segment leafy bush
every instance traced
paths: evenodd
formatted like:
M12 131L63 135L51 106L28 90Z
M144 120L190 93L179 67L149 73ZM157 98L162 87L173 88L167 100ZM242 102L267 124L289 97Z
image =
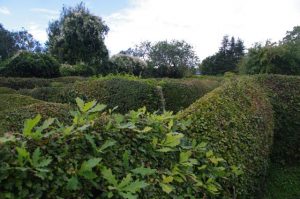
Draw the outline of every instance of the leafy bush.
M111 72L114 73L120 73L131 74L137 76L142 76L142 75L145 70L147 66L147 63L140 59L140 58L128 55L121 54L117 54L117 55L112 56L110 60L112 64L112 68Z
M77 98L79 109L73 113L73 123L69 125L64 125L50 118L39 125L41 119L40 115L26 121L22 133L14 134L8 134L0 138L0 198L8 197L13 198L142 198L175 198L179 196L183 198L201 198L223 196L229 193L219 183L226 181L229 177L238 175L240 171L235 167L230 168L223 159L215 155L206 143L186 137L184 132L189 122L176 120L173 115L167 112L161 115L147 113L145 108L133 111L125 115L106 113L97 113L104 110L105 105L96 105L95 101L85 103Z
M274 143L272 156L272 160L277 163L289 163L296 164L300 162L300 97L300 77L296 76L268 75L261 75L256 77L257 80L260 84L266 90L272 104L274 112L275 120L274 139Z
M70 91L71 96L75 95L89 100L96 99L100 103L107 104L109 108L113 108L118 106L118 112L125 113L131 110L135 110L142 106L146 106L149 111L155 111L161 109L160 98L157 92L156 86L149 83L133 79L122 78L116 77L107 77L88 81L76 82L74 85L73 91ZM65 96L69 99L69 95Z
M17 94L17 91L13 89L5 87L0 87L0 94Z
M255 81L248 78L235 79L234 76L232 80L226 80L225 84L204 96L197 101L188 108L179 113L177 117L191 120L191 126L185 134L197 140L205 140L211 145L215 152L223 157L229 164L238 165L242 167L244 174L239 180L233 178L228 181L231 183L223 185L235 188L231 190L237 198L259 198L257 191L264 185L264 179L268 165L273 137L273 120L272 107L263 91Z
M51 78L59 76L59 63L52 57L50 55L44 54L26 52L22 52L10 59L10 60L5 66L4 70L2 70L1 69L2 75L6 76L19 77L38 77Z
M45 119L49 117L55 117L60 119L60 121L68 122L70 119L69 112L70 108L68 105L55 103L51 103L41 102L39 101L38 103L34 103L30 105L11 108L0 112L0 135L5 133L6 132L18 132L23 128L24 122L26 119L34 117L38 114L39 114Z
M66 64L62 64L60 67L60 74L63 76L90 76L96 74L96 72L93 68L81 63L81 64L72 65Z
M31 89L37 87L43 87L50 86L51 82L51 80L50 79L34 78L22 78L4 77L0 77L0 86L2 87L6 87L18 90L21 89Z
M40 102L39 100L31 98L32 97L26 96L15 94L1 94L0 97L0 112L6 109L10 109L19 107L31 104Z

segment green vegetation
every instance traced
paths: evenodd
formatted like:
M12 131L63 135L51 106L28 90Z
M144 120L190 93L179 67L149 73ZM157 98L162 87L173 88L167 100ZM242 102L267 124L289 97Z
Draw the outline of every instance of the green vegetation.
M234 176L237 180L240 172L235 166L230 167L222 158L215 155L208 145L200 140L191 139L183 133L188 126L188 122L176 120L172 114L167 112L161 115L147 113L145 108L136 111L132 111L125 115L106 113L102 112L106 105L96 105L96 101L85 103L77 97L76 101L80 109L73 113L73 123L64 125L50 118L41 123L41 115L26 121L22 134L8 134L0 139L1 148L0 153L0 198L6 198L58 198L135 198L139 197L148 198L173 198L179 196L191 198L196 196L200 198L221 196L229 194L227 190L220 186L220 182L226 182L228 177Z
M0 112L6 109L16 108L19 107L31 104L40 102L39 100L35 99L32 98L32 97L15 94L0 94Z
M217 154L221 155L229 164L241 166L244 172L240 179L231 179L229 184L223 184L223 187L228 187L237 198L253 198L253 196L259 194L261 188L264 182L269 162L273 137L273 117L271 105L262 89L250 78L236 78L229 80L222 86L216 89L198 100L188 108L179 113L179 118L191 119L191 128L185 133L197 140L205 140L210 144Z
M70 107L67 105L55 103L47 103L35 100L38 102L33 103L30 105L25 106L20 104L0 112L0 135L2 135L7 132L19 132L23 129L24 122L26 119L35 117L38 113L41 115L43 119L46 119L50 117L57 118L61 121L67 122L71 120L70 119L69 113Z
M0 87L0 94L17 94L17 91L13 89L5 87Z
M272 165L269 169L269 177L267 185L267 190L266 194L264 198L267 199L295 199L300 198L300 169L299 165L293 166L289 166L285 167L278 165Z
M264 87L267 92L273 107L275 121L274 138L273 152L272 157L272 161L276 163L286 164L296 164L300 162L300 97L300 76L291 76L269 75L263 75L256 78L263 88Z
M1 70L1 74L5 76L16 77L35 77L50 78L57 77L61 74L59 74L59 69L60 65L59 64L54 58L49 55L45 54L34 53L28 52L19 52L21 53L15 55L14 57L10 58Z

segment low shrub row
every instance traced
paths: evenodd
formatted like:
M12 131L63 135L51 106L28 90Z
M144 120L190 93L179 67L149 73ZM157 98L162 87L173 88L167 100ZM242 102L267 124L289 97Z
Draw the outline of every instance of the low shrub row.
M234 78L228 81L222 86L209 93L197 101L188 108L179 113L177 117L191 120L191 126L185 134L197 140L201 140L208 141L217 154L221 155L229 164L238 165L243 169L244 173L240 179L229 179L230 184L223 184L223 186L229 188L234 197L226 196L230 198L260 198L258 194L263 186L266 173L268 167L269 159L273 137L273 118L272 107L265 93L253 79L244 77L239 79Z
M62 121L66 122L70 121L70 117L69 112L70 108L68 105L55 103L50 103L42 102L38 100L35 100L34 103L27 103L30 105L26 105L21 103L18 105L13 106L4 110L0 111L0 135L2 135L7 132L19 132L23 129L24 122L26 119L35 117L38 113L39 114L43 117L42 118L46 119L49 117L54 117L60 119L60 121ZM0 98L1 100L1 96L0 94Z
M272 104L274 113L275 122L274 137L274 141L272 157L272 161L275 163L288 164L296 164L300 162L300 76L267 75L260 75L255 78L258 83L266 90Z
M31 96L37 99L53 102L62 103L75 103L74 100L77 96L87 100L91 100L95 99L100 103L107 104L110 109L118 106L117 112L125 113L131 110L135 110L145 105L149 111L158 111L167 110L177 112L182 109L187 107L200 97L217 87L220 83L216 80L204 79L186 79L182 80L166 79L140 79L132 77L112 76L93 79L86 81L79 81L76 83L63 86L41 87L29 90L30 89L25 89L18 91L22 94Z
M25 96L17 94L0 94L0 112L6 109L10 109L19 107L36 103L41 102L41 101L28 96Z
M22 78L4 77L0 77L0 87L5 87L15 89L17 90L22 89L31 89L41 87L60 86L64 86L67 84L71 84L77 81L82 81L87 79L83 77L69 76L71 77L61 77L49 79L37 78Z

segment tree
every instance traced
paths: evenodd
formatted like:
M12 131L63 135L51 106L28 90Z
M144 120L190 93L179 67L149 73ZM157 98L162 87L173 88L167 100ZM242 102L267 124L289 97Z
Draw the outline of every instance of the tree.
M75 64L79 62L83 62L87 64L100 66L100 67L107 63L108 59L108 51L104 43L104 36L108 33L109 29L105 24L101 18L90 13L83 3L79 3L76 7L72 8L63 7L61 14L60 19L56 21L50 23L47 31L48 33L49 41L47 42L48 50L53 55L62 63ZM101 68L98 68L98 72L101 72Z
M22 50L32 52L40 52L42 51L42 47L40 43L36 40L33 37L28 31L23 28L21 31L11 32L5 29L1 23L0 26L0 61L5 60L13 55L20 50Z
M141 76L145 70L147 66L146 62L137 57L132 56L123 54L119 54L112 56L110 60L111 61L113 70L111 70L111 72L116 73L123 73L130 74L138 76Z
M139 57L147 62L148 67L145 73L147 76L162 77L171 77L178 78L193 74L195 69L199 64L199 60L193 49L193 47L184 41L173 40L171 41L160 41L153 44L147 41L135 46L135 48L130 48L126 51L122 51L119 53L127 54Z
M238 63L244 55L244 52L245 48L242 40L238 38L237 40L233 37L229 38L228 36L224 36L220 47L218 52L215 54L204 59L201 64L200 66L200 70L202 74L214 75L219 74L223 74L230 71L233 72L237 71L237 65Z

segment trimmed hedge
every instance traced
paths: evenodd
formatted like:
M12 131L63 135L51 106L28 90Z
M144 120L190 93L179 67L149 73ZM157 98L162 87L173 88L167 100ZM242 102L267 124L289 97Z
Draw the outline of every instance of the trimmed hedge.
M41 101L28 96L25 96L17 94L1 94L0 97L0 111L2 111L6 109L10 109L15 108L32 104L36 103L41 102Z
M265 94L258 84L249 78L228 80L225 84L206 95L197 101L188 108L178 114L178 118L190 119L192 127L185 133L197 140L205 140L212 145L212 147L216 153L221 155L230 165L240 165L243 169L244 173L239 180L235 179L230 180L231 184L222 186L235 187L232 191L237 198L259 198L256 194L264 184L264 180L268 166L273 136L273 118L272 107Z
M74 103L75 97L80 97L87 100L91 100L95 99L100 103L107 104L110 109L118 106L117 112L125 113L130 110L134 110L145 105L149 111L160 111L164 109L176 112L188 106L206 93L212 90L220 84L218 81L214 80L184 79L185 80L162 79L141 79L129 77L115 76L111 76L87 81L78 81L73 85L71 84L64 87L56 88L37 88L33 90L27 90L21 91L22 94L26 94L38 99L54 102L65 103Z
M0 87L0 94L17 94L17 91L13 89L5 87Z
M51 78L60 76L59 70L60 64L51 56L47 54L27 52L23 51L14 56L8 60L1 72L2 75L12 77L36 77Z
M260 75L255 78L258 83L266 90L272 104L275 116L274 143L272 157L271 157L273 162L284 164L286 163L291 164L300 163L300 76L269 75Z
M150 83L145 82L133 79L122 78L116 77L110 77L112 78L107 78L92 80L84 82L76 82L74 85L73 91L70 91L70 94L76 93L77 96L81 97L86 100L92 100L96 99L100 103L107 104L109 108L113 108L118 106L117 112L125 113L131 110L135 110L141 107L146 106L149 111L155 111L161 109L161 100L157 90L156 86Z
M0 112L0 135L6 132L15 132L13 131L19 132L23 129L24 122L26 119L35 117L37 114L41 114L42 118L46 119L50 117L54 117L60 119L60 121L65 122L69 122L70 120L70 116L69 112L70 108L68 105L56 103L51 103L41 102L37 100L36 101L40 102L26 106L18 107L4 110Z
M31 89L37 87L41 87L50 86L51 81L50 79L34 78L22 78L4 77L0 77L0 86L2 87L6 87L18 90L21 89Z

